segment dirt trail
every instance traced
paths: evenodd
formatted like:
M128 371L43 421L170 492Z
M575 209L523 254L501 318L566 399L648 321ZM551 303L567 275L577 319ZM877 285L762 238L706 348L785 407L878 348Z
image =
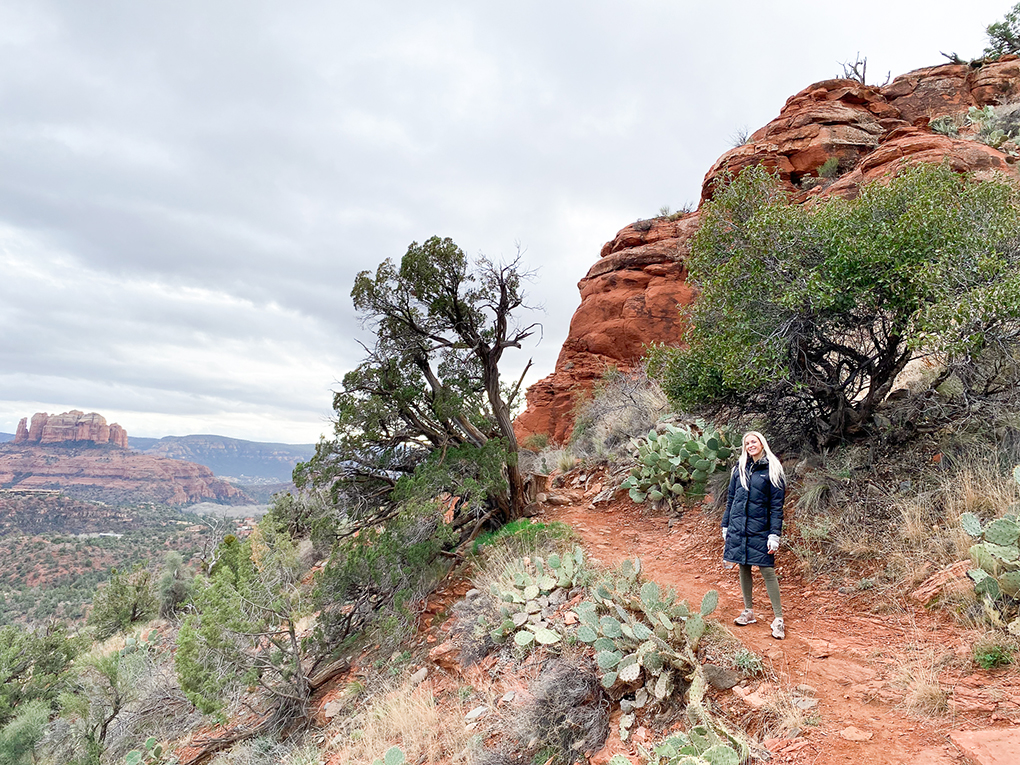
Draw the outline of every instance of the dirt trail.
M589 556L611 566L626 558L640 557L645 575L696 604L707 590L718 589L721 601L715 616L770 666L779 683L755 681L731 691L719 691L715 698L733 717L753 719L755 704L783 692L788 696L798 685L806 697L817 697L817 706L803 713L810 720L797 738L767 741L773 762L850 763L941 765L965 762L949 737L949 731L1020 725L1020 672L1012 668L990 671L974 670L969 657L974 637L947 615L910 606L900 598L872 591L842 593L816 582L803 582L792 552L782 549L777 557L787 635L784 641L772 639L769 627L772 617L763 583L755 571L754 605L760 621L744 628L734 626L731 619L743 609L736 569L724 569L718 520L694 510L678 520L644 514L625 497L592 505L600 479L589 492L579 488L555 491L570 504L545 508L539 520L567 522L580 536ZM903 706L906 695L920 686L935 661L940 683L949 694L947 714L926 718L909 714ZM855 734L859 730L861 741L847 740Z

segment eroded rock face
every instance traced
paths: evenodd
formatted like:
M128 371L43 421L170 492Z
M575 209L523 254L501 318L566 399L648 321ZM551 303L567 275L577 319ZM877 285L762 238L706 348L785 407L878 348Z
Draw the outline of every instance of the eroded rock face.
M94 412L86 414L76 409L62 414L49 415L45 413L37 413L32 416L30 427L27 418L21 418L14 439L14 444L51 444L67 442L89 442L99 444L112 443L126 449L128 444L126 431L116 423L108 425L104 417Z
M55 489L77 498L118 503L132 503L151 501L171 505L208 501L231 504L247 503L251 501L245 493L217 477L207 467L190 462L157 457L125 449L97 448L91 446L63 445L57 449L51 444L2 444L0 448L0 489L26 490L41 489Z
M777 118L751 135L749 142L722 155L705 175L701 203L710 199L717 184L748 166L761 165L776 170L795 201L806 202L836 196L852 199L864 184L892 176L902 164L947 162L958 172L1017 174L1012 156L970 139L974 129L963 128L961 138L951 138L934 132L927 126L931 118L950 115L965 117L969 107L1000 103L1020 97L1020 60L1013 56L978 68L955 64L921 69L899 77L884 87L871 87L849 80L830 80L814 84L789 99ZM514 422L519 441L533 434L545 434L555 443L567 441L572 430L575 404L611 366L627 371L639 363L646 345L657 342L677 344L684 328L680 309L694 300L684 263L700 215L696 212L675 220L640 221L621 230L602 250L599 259L577 285L582 295L553 373L527 390L527 410ZM836 178L819 178L819 168L832 157L839 166Z

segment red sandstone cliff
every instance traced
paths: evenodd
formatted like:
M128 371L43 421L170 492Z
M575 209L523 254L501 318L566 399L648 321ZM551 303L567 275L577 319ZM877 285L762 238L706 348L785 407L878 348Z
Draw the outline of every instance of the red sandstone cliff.
M94 412L86 414L77 409L57 415L49 415L45 413L37 413L32 416L30 426L27 418L22 418L18 425L14 441L15 444L48 444L68 442L90 442L98 444L112 443L123 448L128 447L127 432L117 423L108 425L104 417Z
M705 175L701 201L710 200L714 184L721 175L759 164L775 169L796 199L804 202L836 195L851 198L863 184L888 176L903 162L949 162L956 171L1016 173L1011 156L965 137L949 138L927 128L930 118L966 114L968 107L1007 102L1020 96L1020 60L1007 56L1001 61L975 68L965 65L947 65L913 71L880 88L838 78L814 84L789 99L777 118L751 135L749 142L724 154ZM676 220L661 218L628 225L601 249L600 258L578 284L582 302L574 315L554 372L527 390L527 408L514 423L519 440L531 434L546 434L557 443L570 438L576 397L588 391L610 364L626 370L639 363L644 345L655 342L676 343L683 326L679 309L690 304L694 294L686 281L684 257L698 222L698 211ZM841 175L832 181L818 178L818 168L830 157L837 158Z

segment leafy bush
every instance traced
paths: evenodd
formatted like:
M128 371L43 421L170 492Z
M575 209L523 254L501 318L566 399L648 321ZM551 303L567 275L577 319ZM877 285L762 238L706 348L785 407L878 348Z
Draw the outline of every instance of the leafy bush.
M975 664L983 669L987 670L1009 665L1014 662L1014 652L1011 647L995 641L982 640L972 646L972 657Z
M113 575L108 583L98 589L88 619L88 624L94 626L96 637L102 640L128 628L134 623L146 620L155 615L158 609L156 597L152 585L152 574L139 563L130 573L113 571Z
M771 418L766 427L788 441L827 446L862 433L907 362L922 354L940 353L949 361L946 376L960 369L969 395L988 396L974 367L983 352L995 355L990 363L1016 367L1014 352L1020 327L1020 249L1015 243L1020 224L1020 190L1004 178L983 181L957 174L947 165L905 167L890 183L865 185L854 200L832 200L809 207L792 203L777 178L763 167L747 168L736 179L720 179L707 205L688 260L691 279L702 291L691 311L685 349L656 351L650 359L675 407L683 411L729 402Z
M446 572L449 566L440 553L455 545L455 532L444 520L439 508L434 505L408 504L393 518L382 527L361 530L355 535L339 541L319 577L315 597L321 610L317 627L319 642L325 652L335 651L372 626L381 627L387 642L399 641L416 620L411 606L425 597Z

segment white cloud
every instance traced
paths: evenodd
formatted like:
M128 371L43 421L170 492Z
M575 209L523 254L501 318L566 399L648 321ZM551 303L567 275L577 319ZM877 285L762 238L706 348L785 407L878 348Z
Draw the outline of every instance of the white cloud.
M73 408L99 411L138 436L207 431L262 440L309 442L328 429L329 387L359 360L358 327L348 296L354 275L434 234L453 237L468 253L510 257L521 242L526 267L540 269L531 302L546 306L544 340L507 359L510 376L535 357L531 381L551 371L578 299L575 285L597 258L601 244L632 220L698 199L703 175L739 127L757 128L776 115L787 97L815 81L832 77L860 50L872 79L943 61L938 51L979 54L986 26L1007 11L1004 3L981 0L967 4L861 1L852 8L793 0L699 4L661 0L487 4L303 0L285 5L236 1L155 3L13 0L0 6L0 387L0 430L13 430L22 415Z

